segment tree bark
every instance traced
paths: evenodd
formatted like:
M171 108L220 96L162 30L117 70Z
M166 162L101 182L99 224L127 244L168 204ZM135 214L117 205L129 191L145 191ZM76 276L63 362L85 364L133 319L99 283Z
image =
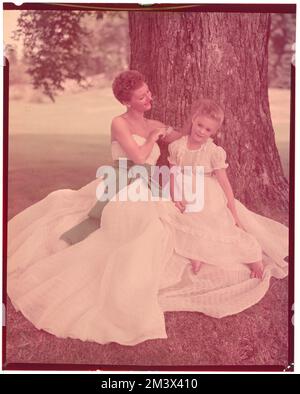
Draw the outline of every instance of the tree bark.
M278 212L288 212L288 183L284 176L282 167L276 144L271 119L268 96L268 43L270 27L270 14L175 12L129 12L129 28L131 44L131 69L137 69L145 75L154 97L154 101L151 116L181 129L193 101L201 97L206 97L216 100L225 109L225 120L220 133L214 141L227 151L229 167L228 172L236 197L251 209L264 214L274 214L274 210Z

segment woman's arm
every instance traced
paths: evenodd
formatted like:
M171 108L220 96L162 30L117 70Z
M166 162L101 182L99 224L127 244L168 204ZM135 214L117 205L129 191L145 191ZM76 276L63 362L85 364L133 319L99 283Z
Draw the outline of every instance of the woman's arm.
M218 181L224 192L227 199L227 205L231 212L234 218L235 222L237 226L243 228L238 216L235 205L235 199L233 191L229 180L227 176L226 169L223 168L221 169L214 170L215 175Z
M126 121L120 117L117 117L113 119L111 126L111 132L113 139L117 140L130 159L136 164L144 164L151 152L155 143L160 136L164 135L163 130L153 130L150 134L146 141L143 145L138 145L133 138L131 134L128 126Z
M173 130L164 137L163 140L164 141L168 143L170 143L182 137L182 134L179 132L173 129Z
M170 126L168 126L157 120L151 120L153 119L149 120L151 127L158 129L159 128L163 128L166 130L170 127L171 127L171 131L167 133L164 137L161 138L161 140L169 144L170 143L182 137L182 134L179 132L175 130Z

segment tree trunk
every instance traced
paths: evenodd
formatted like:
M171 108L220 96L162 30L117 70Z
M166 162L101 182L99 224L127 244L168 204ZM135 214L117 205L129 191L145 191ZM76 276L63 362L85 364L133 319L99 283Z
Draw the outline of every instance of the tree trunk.
M154 96L154 101L151 116L180 129L193 101L202 96L217 100L225 110L225 120L220 133L215 142L227 150L229 166L228 172L236 197L251 209L274 216L275 211L288 212L288 183L285 178L276 145L271 119L268 96L268 44L270 25L270 14L175 12L129 12L129 27L131 43L131 69L137 69L145 75Z

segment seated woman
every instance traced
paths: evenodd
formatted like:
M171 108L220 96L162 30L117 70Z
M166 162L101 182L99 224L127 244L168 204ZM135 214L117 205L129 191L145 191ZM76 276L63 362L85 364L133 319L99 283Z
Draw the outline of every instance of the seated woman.
M146 164L152 161L149 158L158 139L164 140L164 142L170 143L182 135L159 121L145 118L145 113L151 109L152 96L148 86L145 81L144 76L137 71L130 70L122 73L114 80L113 87L113 92L117 100L127 107L126 112L114 118L111 125L111 131L112 149L116 149L113 144L117 141L118 145L117 150L120 146L126 152L125 156L131 160L131 165L136 164ZM101 214L106 204L106 201L97 201L96 203L88 213L86 218L81 222L62 234L60 238L69 244L74 244L84 239L92 232L100 227ZM135 139L144 139L143 143L139 146ZM67 246L62 243L62 247ZM116 182L117 187L120 184ZM118 165L115 169L118 170Z

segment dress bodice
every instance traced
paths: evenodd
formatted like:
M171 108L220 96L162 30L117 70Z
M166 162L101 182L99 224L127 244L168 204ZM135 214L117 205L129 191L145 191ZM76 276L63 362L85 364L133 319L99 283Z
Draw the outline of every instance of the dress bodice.
M187 144L188 140L188 136L184 136L169 145L169 155L168 159L169 163L180 167L185 166L192 166L193 170L196 169L196 166L204 166L204 174L211 174L214 170L228 167L228 164L226 162L226 153L224 149L220 146L216 145L210 137L199 149L193 150L189 149Z
M118 141L112 141L111 145L111 149L112 155L113 160L117 160L121 158L128 158L127 154L126 153L121 146ZM155 165L160 155L160 149L157 143L155 143L150 154L147 159L146 158L145 164ZM145 138L136 134L132 134L132 135L134 139L137 143L138 145L142 145L146 140Z

